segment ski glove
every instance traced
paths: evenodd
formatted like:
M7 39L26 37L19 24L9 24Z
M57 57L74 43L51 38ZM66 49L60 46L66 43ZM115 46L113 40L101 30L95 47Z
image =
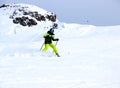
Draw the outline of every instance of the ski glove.
M59 41L58 37L56 40L57 41Z

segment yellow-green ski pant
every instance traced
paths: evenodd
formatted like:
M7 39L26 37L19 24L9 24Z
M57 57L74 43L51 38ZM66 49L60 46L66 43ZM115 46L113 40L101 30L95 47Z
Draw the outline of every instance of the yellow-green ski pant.
M42 49L43 52L47 51L50 46L53 50L54 52L54 53L58 54L58 51L56 47L53 43L49 43L51 44L45 44L45 46L43 50Z

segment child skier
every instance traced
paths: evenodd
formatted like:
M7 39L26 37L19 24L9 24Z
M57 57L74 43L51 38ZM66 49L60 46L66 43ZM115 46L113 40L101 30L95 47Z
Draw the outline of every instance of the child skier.
M51 47L56 55L59 57L61 56L58 54L58 51L56 47L52 42L53 41L59 41L59 39L58 38L54 38L54 29L50 29L45 35L44 33L45 42L44 40L45 46L43 50L42 49L43 52L47 51L49 47Z

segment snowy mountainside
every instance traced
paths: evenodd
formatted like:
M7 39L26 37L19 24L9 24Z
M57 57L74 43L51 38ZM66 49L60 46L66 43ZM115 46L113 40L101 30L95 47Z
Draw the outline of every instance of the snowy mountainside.
M0 6L0 15L1 21L0 28L1 26L0 31L0 37L2 37L2 40L0 41L3 41L7 39L9 41L13 41L10 39L16 37L14 36L18 36L22 37L20 35L24 36L24 37L29 35L34 36L28 33L30 33L30 32L35 35L36 34L40 32L38 31L44 30L53 26L53 24L57 24L56 14L52 13L38 7L33 5L23 4L4 4ZM14 38L13 40L15 40ZM3 39L4 38L6 39Z
M109 37L112 36L119 36L120 32L119 27L120 29L120 26L119 25L115 26L101 26L87 25L83 25L72 23L67 24L69 23L63 23L62 28L64 30L60 30L63 32L61 32L61 36L65 38L78 38L82 37L80 38L85 37L91 37L108 35Z
M2 26L5 24L6 25L10 25L8 24L13 23L17 25L26 26L24 27L28 26L29 27L34 26L38 24L41 24L45 22L48 23L46 22L50 22L52 23L57 22L56 16L57 15L51 12L45 11L47 10L42 9L39 7L33 5L25 4L4 4L0 6L0 11L1 15L0 13L1 18L4 18L4 20L2 20L2 23L3 25L0 26ZM8 21L7 23L3 21L7 20Z

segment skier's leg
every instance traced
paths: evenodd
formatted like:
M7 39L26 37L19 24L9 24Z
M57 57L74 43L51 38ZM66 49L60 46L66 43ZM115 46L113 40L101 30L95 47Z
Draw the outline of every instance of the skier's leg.
M49 44L45 44L45 46L43 50L42 51L44 52L48 50L49 46Z
M60 57L58 53L58 49L56 47L52 42L50 45L50 48L51 46L53 50L56 55Z

